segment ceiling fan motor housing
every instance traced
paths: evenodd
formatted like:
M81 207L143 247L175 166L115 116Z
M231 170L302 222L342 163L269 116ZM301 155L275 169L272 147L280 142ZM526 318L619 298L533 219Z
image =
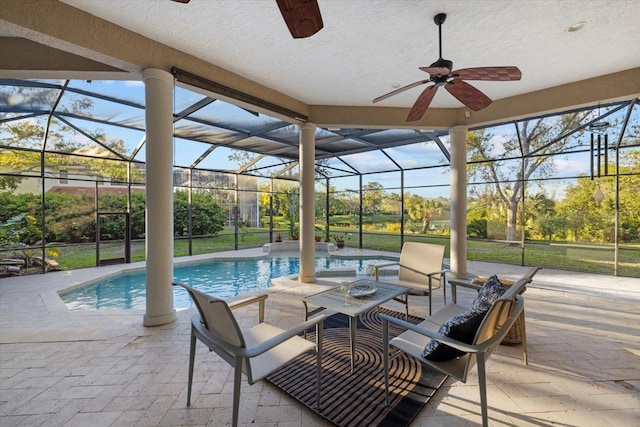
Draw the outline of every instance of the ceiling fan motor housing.
M431 64L429 68L445 68L449 70L448 74L451 72L453 65L452 61L440 58L435 62Z

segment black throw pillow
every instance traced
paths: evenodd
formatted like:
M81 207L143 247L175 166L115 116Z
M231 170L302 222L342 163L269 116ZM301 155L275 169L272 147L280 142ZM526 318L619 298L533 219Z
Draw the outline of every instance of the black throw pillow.
M471 309L458 315L454 316L441 325L437 332L448 337L467 344L471 344L487 312L488 311L478 311ZM431 340L424 348L422 355L425 359L435 361L447 361L466 354L466 353L439 342L435 340Z

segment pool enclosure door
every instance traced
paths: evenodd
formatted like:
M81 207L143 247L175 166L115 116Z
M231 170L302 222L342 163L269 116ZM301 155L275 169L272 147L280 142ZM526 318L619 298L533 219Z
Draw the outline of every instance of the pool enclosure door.
M130 217L129 213L111 212L98 212L96 220L96 265L99 266L123 263L129 263L131 260L130 227L129 225Z

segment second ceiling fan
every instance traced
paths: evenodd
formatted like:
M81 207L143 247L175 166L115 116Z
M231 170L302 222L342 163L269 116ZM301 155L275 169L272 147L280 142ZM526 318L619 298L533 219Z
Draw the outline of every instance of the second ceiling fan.
M428 85L416 100L407 117L408 122L419 120L425 113L439 88L443 87L464 105L475 111L485 108L492 103L491 99L475 87L465 82L465 80L510 81L521 79L521 71L516 66L500 66L467 68L452 71L453 62L442 58L442 36L441 27L446 19L446 14L440 13L433 18L439 29L439 59L427 67L419 67L420 70L424 71L431 76L427 79L418 81L400 88L374 99L373 104L405 91L423 84Z

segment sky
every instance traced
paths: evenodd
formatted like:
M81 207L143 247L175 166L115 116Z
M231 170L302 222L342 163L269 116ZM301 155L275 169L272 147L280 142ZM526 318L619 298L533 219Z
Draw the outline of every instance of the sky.
M407 191L432 197L449 197L449 172L448 161L436 143L428 142L385 149L386 154L393 158L405 171L404 180ZM114 120L140 128L144 128L144 108L145 89L142 81L94 81L74 80L69 83L69 87L82 91L88 91L130 102L130 106L115 103L99 98L93 98L93 107L89 113L104 120ZM380 150L341 156L350 167L336 158L327 160L327 166L346 171L356 171L364 174L363 183L374 181L393 192L400 186L400 172L390 172L398 169ZM102 131L108 140L124 140L124 154L128 156L142 146L134 160L145 161L144 131L115 126L80 119L68 118L69 124L91 133ZM551 177L573 179L577 176L590 174L590 153L586 151L554 157ZM239 107L219 100L197 111L193 116L203 118L214 116L228 123L245 123L250 113ZM189 167L209 148L210 144L185 139L175 138L174 165L181 167ZM224 147L218 147L198 166L207 169L233 170L239 165L229 160L229 155L234 151ZM492 155L499 157L505 154L501 150L503 142L515 138L515 126L510 123L488 129L492 136ZM202 99L203 95L176 86L174 97L174 111L178 113ZM71 111L75 103L86 95L68 92L61 100L58 110ZM358 189L358 178L351 177L332 180L331 184L338 189ZM264 169L264 174L282 168L282 159L268 158L258 162L257 166L271 165L272 169ZM278 120L260 114L255 120L254 126L258 128ZM229 136L232 132L218 129L219 134L215 134L208 129L205 136L212 139ZM78 131L73 137L74 141L90 145L94 143ZM551 181L544 187L558 194L558 181ZM589 150L588 132L582 138L579 145L584 149ZM607 120L615 123L627 110L622 110ZM448 135L440 138L447 150L449 146ZM640 123L640 114L637 107L634 112L635 120ZM344 175L338 170L332 170L332 176ZM177 121L176 127L187 125L186 121ZM323 136L329 132L321 129L317 135ZM614 144L616 138L612 135L609 143ZM619 133L619 129L612 129L613 134ZM410 188L426 186L430 189ZM63 81L47 81L58 84ZM286 128L279 132L291 132ZM384 173L368 174L377 171ZM423 168L418 171L411 168Z

